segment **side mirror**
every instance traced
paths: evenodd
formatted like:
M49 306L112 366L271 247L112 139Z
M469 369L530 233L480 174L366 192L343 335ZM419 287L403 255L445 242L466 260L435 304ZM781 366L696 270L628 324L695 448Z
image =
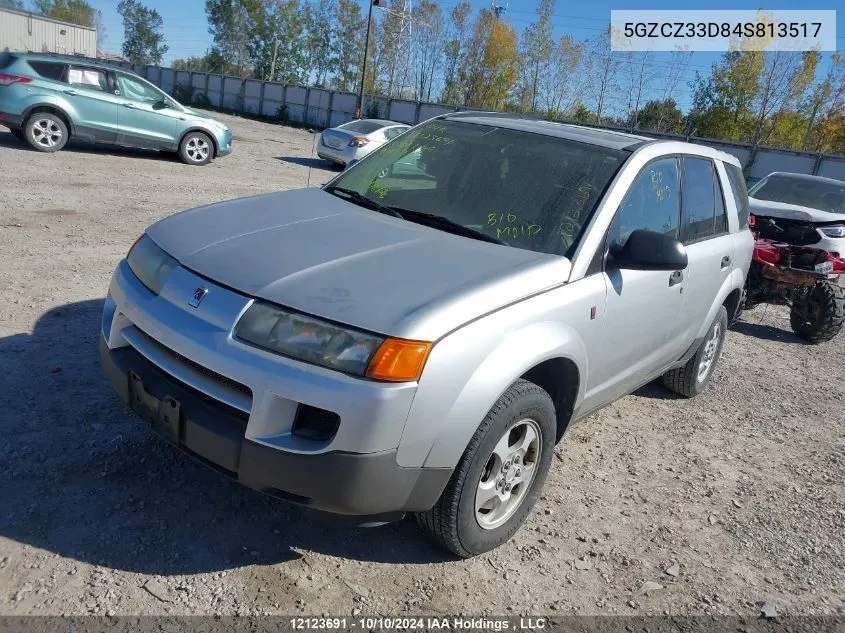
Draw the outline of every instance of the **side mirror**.
M170 101L166 98L161 100L158 104L156 104L159 109L167 109L171 107Z
M638 229L632 232L623 246L614 245L610 250L610 260L616 268L624 269L666 271L684 270L688 264L688 257L684 246L680 241L670 236L647 230Z

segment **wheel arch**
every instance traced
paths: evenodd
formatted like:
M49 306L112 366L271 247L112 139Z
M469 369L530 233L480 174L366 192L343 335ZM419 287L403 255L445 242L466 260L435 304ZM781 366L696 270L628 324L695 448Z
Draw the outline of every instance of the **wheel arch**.
M441 352L442 342L435 346L420 383L405 425L399 449L399 462L401 466L455 467L472 436L495 403L520 378L530 380L547 390L555 403L558 424L556 441L561 438L584 396L587 355L583 341L574 329L559 321L545 321L533 323L510 333L489 347L490 339L484 336L460 336ZM426 374L431 370L431 381L426 380Z
M38 103L30 106L21 114L22 128L25 127L26 123L32 114L39 112L45 112L53 114L62 119L68 130L70 137L75 136L76 129L71 118L63 108L49 103Z
M211 139L213 150L213 154L212 158L216 158L218 155L218 143L214 134L208 129L198 126L192 126L184 131L179 137L176 147L176 151L180 150L184 138L189 134L193 132L201 132Z
M702 323L697 333L696 338L701 338L707 333L720 308L724 306L727 310L729 323L731 322L731 317L735 312L736 307L738 307L745 281L745 277L741 270L734 269L730 275L725 279L706 317ZM735 302L733 314L729 306Z

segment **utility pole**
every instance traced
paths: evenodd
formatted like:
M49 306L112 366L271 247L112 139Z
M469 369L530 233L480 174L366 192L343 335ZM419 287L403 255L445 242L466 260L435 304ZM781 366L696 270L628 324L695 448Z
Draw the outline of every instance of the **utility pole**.
M373 6L379 6L383 0L370 0L369 4L365 42L363 57L361 79L356 105L355 114L355 119L360 119L362 106L364 85L366 74L366 68L372 18L372 10Z
M278 35L276 35L274 41L274 48L271 66L270 72L270 76L268 79L271 81L275 81L276 79L275 73L277 56L278 52Z

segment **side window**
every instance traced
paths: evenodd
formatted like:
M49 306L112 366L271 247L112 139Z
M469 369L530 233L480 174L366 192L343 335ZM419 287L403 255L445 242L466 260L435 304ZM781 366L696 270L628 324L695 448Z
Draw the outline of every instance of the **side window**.
M161 101L163 97L160 93L144 83L133 78L127 75L118 74L117 79L121 95L129 99L155 103Z
M688 243L706 239L714 235L715 201L716 186L714 165L707 159L686 157L682 159L683 168L682 179L681 241Z
M747 228L748 224L750 211L748 199L748 194L745 180L740 168L730 163L723 163L730 182L730 189L734 199L738 213L739 219L739 225L741 229Z
M407 128L391 128L385 131L385 136L387 140L391 140L397 137L403 133Z
M634 180L625 199L611 224L609 237L611 245L622 246L634 230L643 229L665 234L677 238L679 234L679 199L678 190L679 182L678 159L673 157L656 160L646 166Z
M68 83L74 86L107 92L108 88L107 76L105 72L99 69L72 66L68 71Z
M61 63L37 61L29 61L28 63L38 75L44 78L57 81L65 81L65 75L66 65Z

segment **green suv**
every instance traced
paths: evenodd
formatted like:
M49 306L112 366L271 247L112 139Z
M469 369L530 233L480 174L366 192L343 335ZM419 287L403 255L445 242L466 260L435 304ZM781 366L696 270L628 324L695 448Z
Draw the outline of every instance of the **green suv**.
M183 106L158 88L133 73L94 62L83 57L8 52L0 54L0 124L9 127L13 135L28 142L37 151L55 152L63 148L69 139L177 152L184 163L203 166L217 156L229 154L232 149L232 134L227 126L207 115Z

